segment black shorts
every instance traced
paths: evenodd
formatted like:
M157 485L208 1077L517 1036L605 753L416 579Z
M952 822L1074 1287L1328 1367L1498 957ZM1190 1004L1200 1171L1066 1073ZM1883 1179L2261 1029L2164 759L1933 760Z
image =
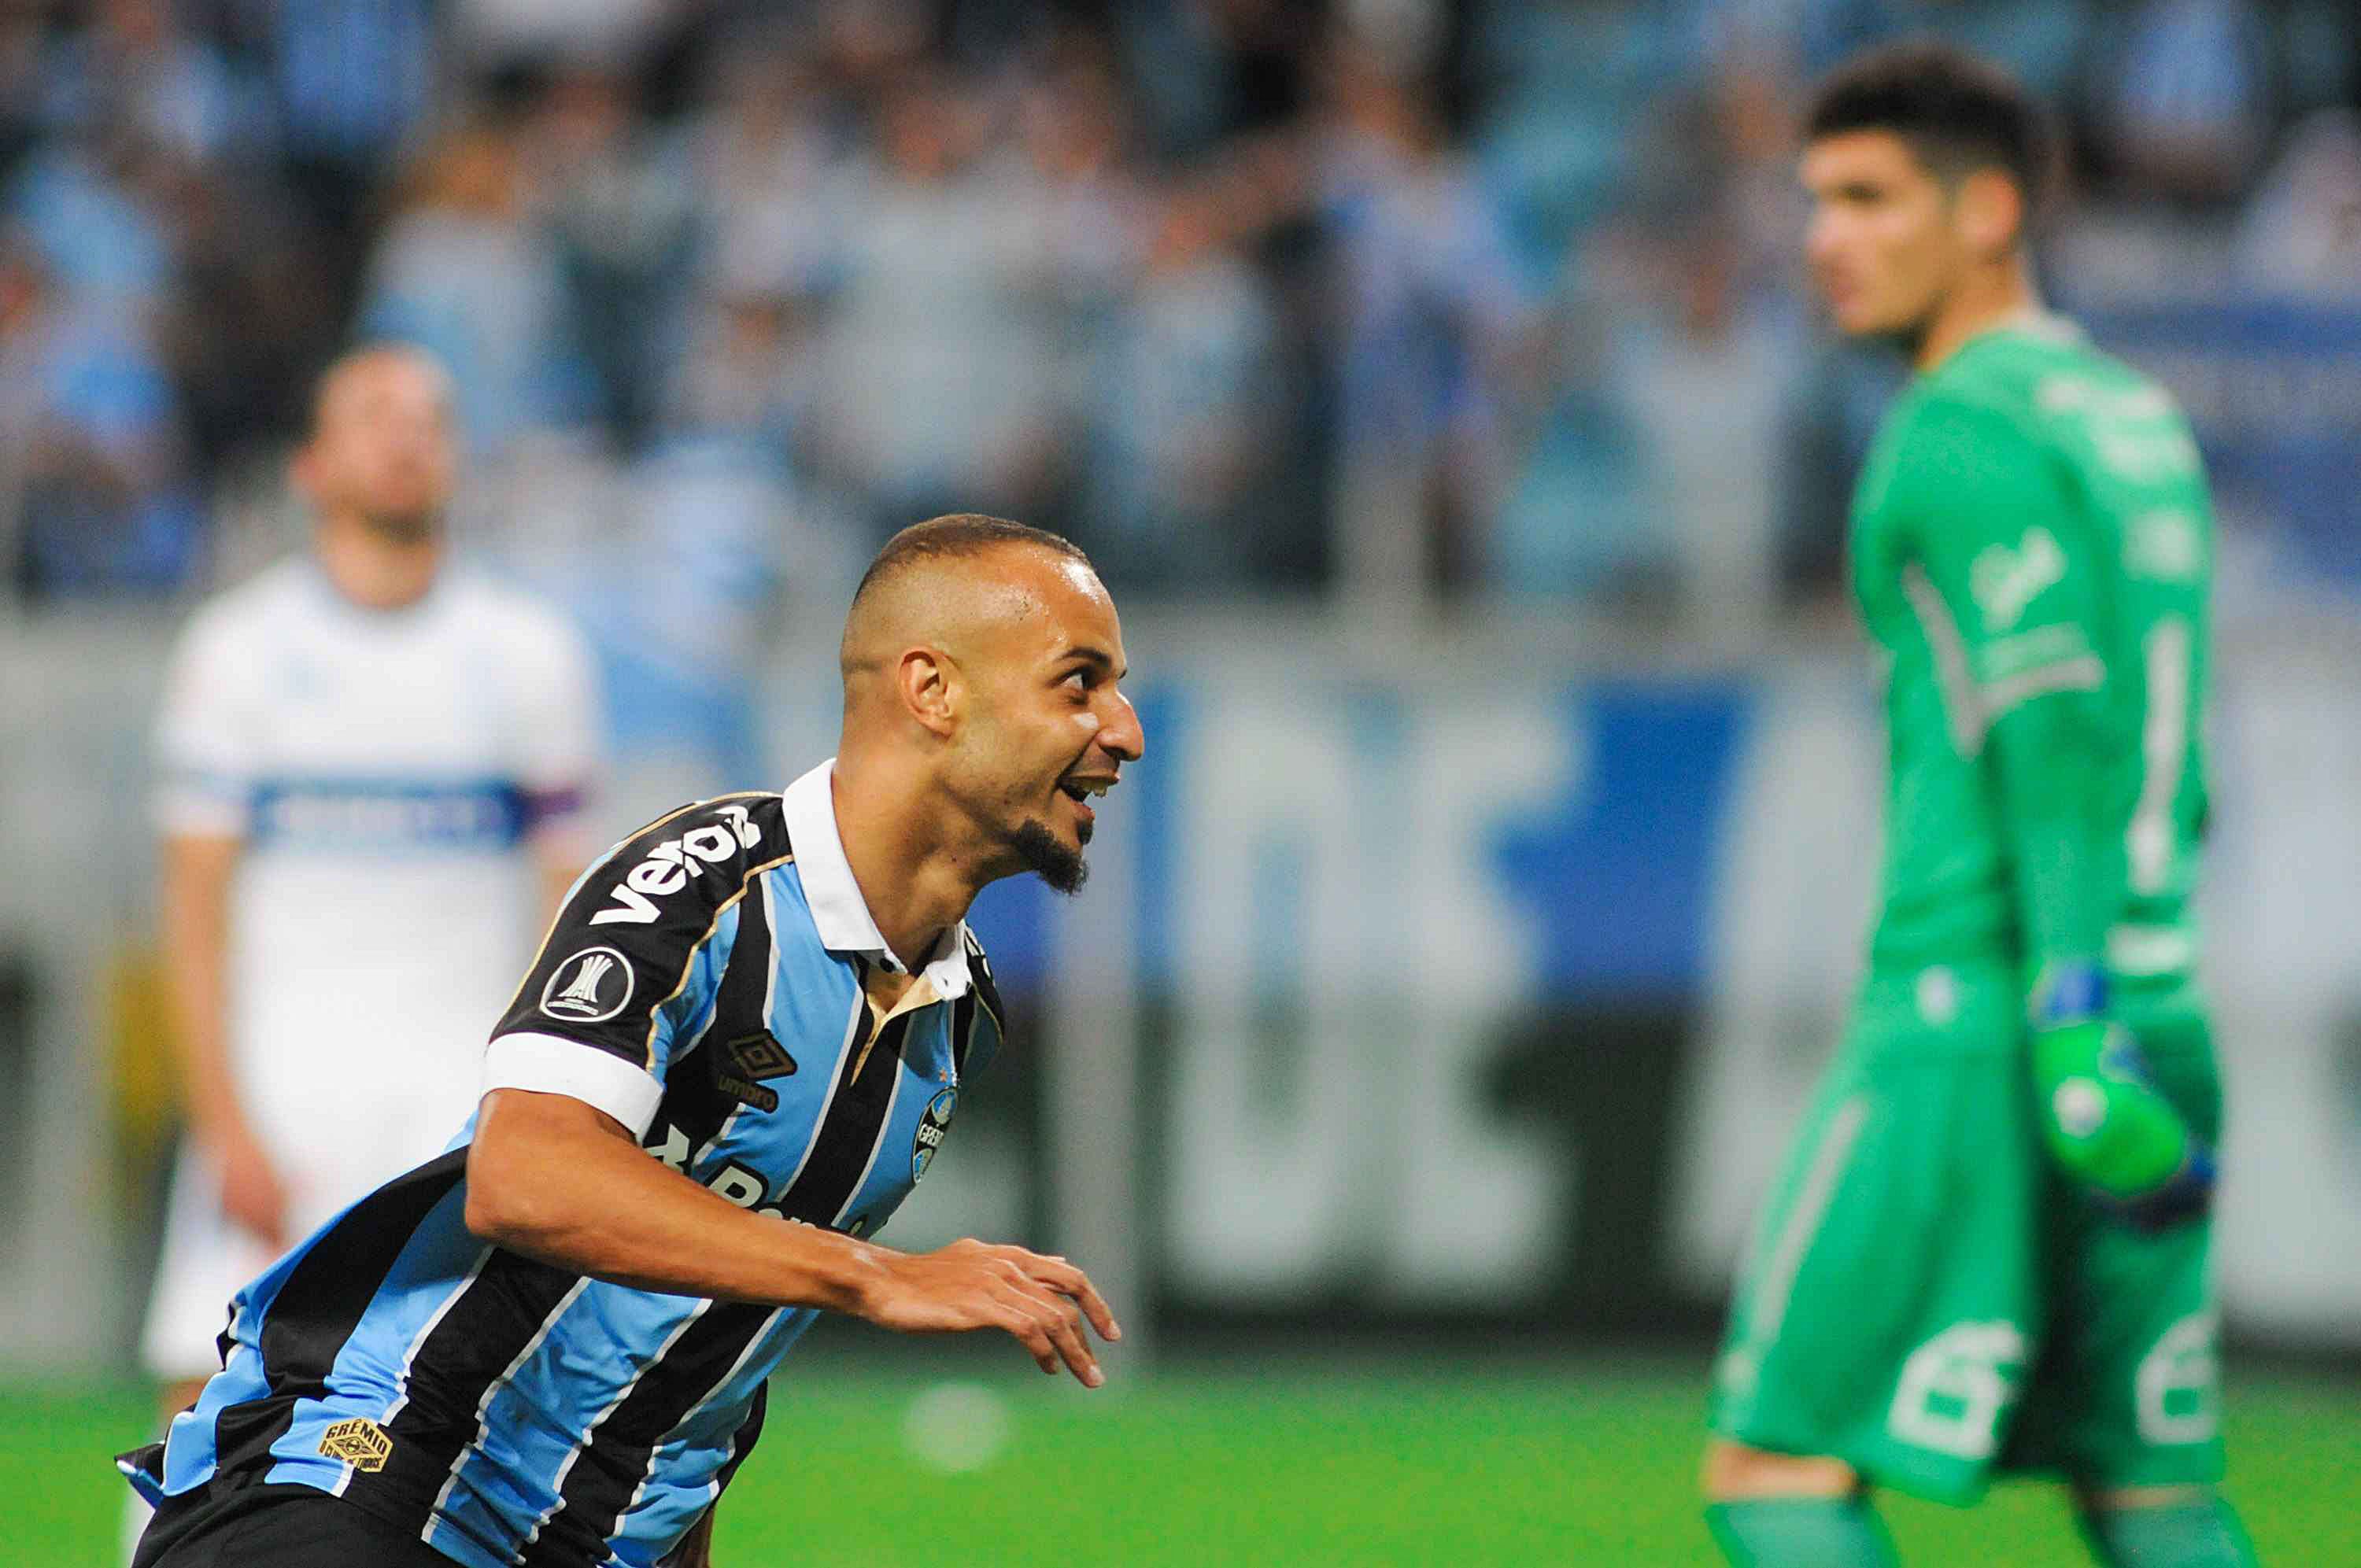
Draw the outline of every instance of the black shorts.
M213 1496L200 1490L168 1501L156 1512L134 1555L132 1568L453 1568L452 1561L416 1538L324 1492L299 1485L256 1485Z

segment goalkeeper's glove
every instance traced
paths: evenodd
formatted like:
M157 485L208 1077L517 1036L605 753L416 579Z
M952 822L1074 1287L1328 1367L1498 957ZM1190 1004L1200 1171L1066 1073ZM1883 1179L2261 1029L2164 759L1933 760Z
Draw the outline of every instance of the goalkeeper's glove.
M2160 1228L2202 1215L2209 1205L2216 1171L2212 1154L2158 1089L2130 1032L2105 1018L2105 979L2095 964L2059 966L2045 975L2032 1000L2032 1067L2043 1110L2044 1138L2059 1165L2114 1216L2139 1228Z

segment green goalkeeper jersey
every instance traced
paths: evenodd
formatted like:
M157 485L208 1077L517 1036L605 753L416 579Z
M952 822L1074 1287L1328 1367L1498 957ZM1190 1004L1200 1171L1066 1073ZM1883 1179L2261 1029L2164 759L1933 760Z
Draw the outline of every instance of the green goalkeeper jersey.
M1889 662L1885 702L1890 747L1884 871L1872 958L1881 968L2004 955L2031 981L2046 963L2103 959L2124 979L2185 976L2196 948L2188 908L2206 814L2200 717L2205 691L2212 512L2195 442L2169 395L2053 319L1984 332L1914 382L1883 424L1856 492L1852 521L1853 584L1869 630Z

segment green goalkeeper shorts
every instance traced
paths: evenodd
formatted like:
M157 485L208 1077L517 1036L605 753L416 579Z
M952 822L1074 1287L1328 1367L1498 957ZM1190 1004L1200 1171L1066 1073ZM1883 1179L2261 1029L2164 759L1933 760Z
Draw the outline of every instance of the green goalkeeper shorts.
M2052 1171L2041 1142L2026 1058L2021 985L2013 967L1996 962L1872 976L1762 1216L1716 1368L1709 1424L1719 1435L1768 1451L1844 1459L1871 1481L1941 1501L1971 1502L1996 1471L2045 1471L2102 1487L2211 1483L2221 1475L2215 1316L2209 1271L2210 1223L2201 1221L2148 1235L2105 1217ZM2164 1090L2209 1142L2219 1136L2220 1094L2202 1002L2188 987L2118 999Z

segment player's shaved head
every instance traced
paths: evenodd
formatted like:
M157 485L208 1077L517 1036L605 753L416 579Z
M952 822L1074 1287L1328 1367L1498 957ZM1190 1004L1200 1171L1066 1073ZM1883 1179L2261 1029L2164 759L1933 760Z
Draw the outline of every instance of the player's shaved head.
M861 676L884 672L911 643L930 643L957 657L972 653L985 629L1023 620L1038 603L1038 591L1025 570L1011 571L1012 557L1046 554L1090 570L1086 555L1059 534L1001 518L953 513L913 525L894 535L873 561L855 593L840 650L849 707Z

